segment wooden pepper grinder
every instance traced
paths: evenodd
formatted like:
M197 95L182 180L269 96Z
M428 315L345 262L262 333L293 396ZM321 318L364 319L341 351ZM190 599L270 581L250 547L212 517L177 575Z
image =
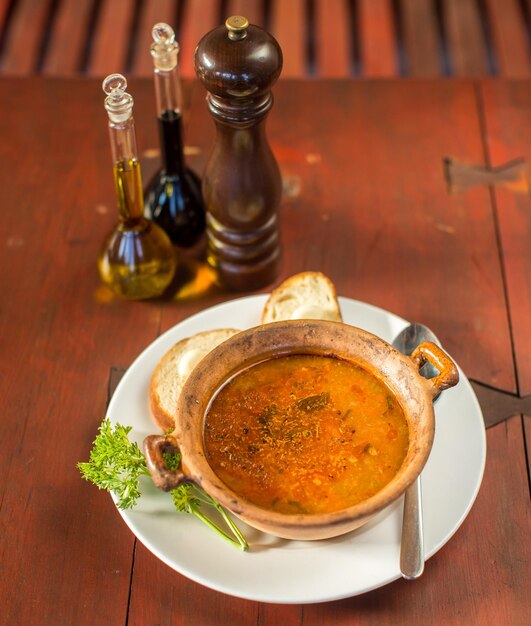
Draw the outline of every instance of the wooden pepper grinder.
M273 102L271 88L279 76L282 68L282 52L276 40L261 28L251 25L243 16L232 16L221 26L206 34L199 43L195 52L195 71L207 90L207 104L216 124L217 134L215 143L204 173L202 187L207 213L208 262L216 271L223 286L235 290L255 290L270 284L278 274L280 255L278 212L281 195L281 182L280 171L265 134L265 120Z

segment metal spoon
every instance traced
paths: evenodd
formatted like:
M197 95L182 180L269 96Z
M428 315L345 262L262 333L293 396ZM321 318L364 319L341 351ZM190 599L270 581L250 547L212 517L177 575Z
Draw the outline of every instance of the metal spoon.
M421 481L420 475L415 482L405 491L402 532L401 540L400 567L403 578L410 580L417 579L424 571L424 554L422 516ZM420 323L413 323L402 330L392 342L393 347L409 356L419 344L425 341L430 341L440 346L439 340L430 329ZM427 363L420 369L420 374L426 378L431 378L439 373L431 363ZM439 396L434 399L435 403Z

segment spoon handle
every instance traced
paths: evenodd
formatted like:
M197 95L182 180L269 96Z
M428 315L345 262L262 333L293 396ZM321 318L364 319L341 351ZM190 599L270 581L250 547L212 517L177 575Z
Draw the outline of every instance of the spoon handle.
M402 574L405 579L412 580L417 578L423 573L424 567L424 554L422 518L421 480L419 476L416 480L405 492L403 521L401 542L400 567Z

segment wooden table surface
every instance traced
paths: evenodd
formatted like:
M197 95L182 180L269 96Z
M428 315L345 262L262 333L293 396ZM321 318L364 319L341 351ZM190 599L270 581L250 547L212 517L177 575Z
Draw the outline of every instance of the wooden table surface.
M286 182L281 217L284 255L280 280L302 270L321 270L334 280L339 294L380 306L405 318L429 324L475 385L487 423L488 457L483 483L472 510L453 538L427 562L425 574L417 582L398 581L361 596L325 604L277 605L238 599L204 588L170 569L147 550L127 528L109 497L81 479L75 463L87 459L115 377L159 334L198 310L238 296L201 282L205 273L189 253L175 299L135 303L114 298L99 282L95 260L104 237L116 218L110 153L100 83L94 80L6 79L0 81L1 232L0 383L2 401L0 477L0 611L5 624L41 625L252 624L312 625L323 624L480 624L521 625L529 623L529 466L531 367L531 197L505 186L479 186L451 195L444 176L443 157L474 165L497 167L520 157L531 158L531 82L448 80L281 82L275 87L275 104L268 123L268 134ZM189 85L186 131L190 165L201 173L215 134L199 85ZM138 142L148 172L157 161L146 158L157 143L151 80L132 81Z

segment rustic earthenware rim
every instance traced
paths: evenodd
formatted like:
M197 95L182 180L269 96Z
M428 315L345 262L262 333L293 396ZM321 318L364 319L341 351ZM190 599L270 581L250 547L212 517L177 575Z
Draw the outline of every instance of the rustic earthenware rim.
M433 443L435 425L432 399L441 390L434 382L425 379L418 373L419 366L380 338L364 330L342 323L318 320L295 320L262 325L234 335L207 355L192 372L180 396L175 429L173 435L180 448L183 460L182 473L184 478L197 484L229 510L253 527L283 537L298 539L320 539L339 535L359 527L396 500L419 475L427 460ZM407 416L410 430L410 445L403 465L392 481L371 498L343 510L324 514L284 514L258 507L235 493L220 480L208 463L203 446L203 430L204 418L211 400L222 385L241 370L259 361L288 354L318 354L343 358L363 365L385 382L398 399Z
M418 476L427 460L433 441L435 426L432 400L441 390L456 384L459 377L456 365L445 352L433 344L423 343L410 358L403 355L385 341L368 332L347 324L318 320L297 320L263 325L238 333L213 350L195 367L181 393L177 411L175 431L171 435L147 437L144 444L148 466L156 486L167 491L186 481L197 484L229 510L255 528L289 539L322 539L342 534L360 526L397 499ZM203 441L204 419L213 397L226 382L242 370L261 361L290 354L313 354L343 358L362 365L384 381L400 402L408 420L410 438L409 449L401 468L391 482L369 499L343 510L324 514L284 514L259 507L241 497L221 481L210 466L205 454ZM163 453L180 448L182 463L180 469L170 470L166 465ZM435 379L427 380L418 373L426 358L437 365L440 373Z

